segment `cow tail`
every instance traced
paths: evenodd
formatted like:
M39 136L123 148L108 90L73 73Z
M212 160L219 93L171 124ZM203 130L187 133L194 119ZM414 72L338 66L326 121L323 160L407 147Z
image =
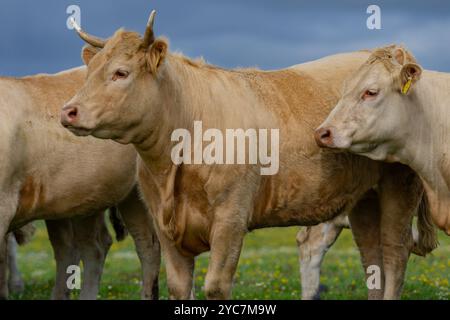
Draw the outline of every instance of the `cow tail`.
M118 241L122 241L127 237L128 233L128 232L117 207L111 207L109 210L109 215L110 221L113 227L114 231L116 235L116 240Z
M418 235L418 240L413 251L416 255L425 256L430 253L438 246L439 242L437 237L437 233L431 218L429 205L427 197L424 192L418 211L418 219L417 223Z

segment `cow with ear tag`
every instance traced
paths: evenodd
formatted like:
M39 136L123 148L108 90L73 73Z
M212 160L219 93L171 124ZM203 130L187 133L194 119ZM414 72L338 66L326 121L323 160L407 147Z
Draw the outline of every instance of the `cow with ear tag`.
M379 185L375 198L380 210L365 211L362 204L360 213L351 223L358 232L359 245L365 253L363 260L365 266L376 264L385 272L386 287L377 291L373 297L391 299L400 297L405 267L413 242L411 235L411 219L422 199L423 190L419 180L407 167L396 165L392 166L353 155L322 152L315 144L311 129L323 120L339 97L339 84L362 64L369 55L368 51L336 55L287 69L268 72L252 69L227 70L169 52L167 39L154 37L153 26L155 12L151 13L143 39L137 32L118 30L109 40L105 41L78 30L79 35L89 44L82 52L89 74L82 89L62 108L61 124L78 136L92 136L134 146L139 155L138 174L141 193L153 216L165 259L170 298L186 299L193 297L192 287L195 256L211 250L209 266L205 281L206 297L210 299L230 298L233 279L246 233L257 228L298 225L314 225L351 211L375 185ZM172 160L172 151L178 141L172 141L171 136L175 129L187 130L192 136L196 121L202 121L203 130L250 129L279 129L280 142L268 151L279 152L279 172L273 175L260 175L262 164L195 164L177 163ZM426 234L433 234L432 230L424 228ZM420 210L421 215L427 216L427 210ZM383 239L386 234L394 235Z
M450 135L450 115L448 106L450 102L450 74L424 70L410 53L402 47L394 45L375 50L364 65L352 76L346 82L343 96L325 121L316 131L316 140L319 146L345 150L377 160L407 164L419 174L425 187L434 222L438 227L450 235L450 144L447 139Z

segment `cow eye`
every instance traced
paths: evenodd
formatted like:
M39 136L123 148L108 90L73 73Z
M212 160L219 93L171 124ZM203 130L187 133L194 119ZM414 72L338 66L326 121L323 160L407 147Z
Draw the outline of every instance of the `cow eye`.
M363 100L367 100L373 98L377 96L379 92L378 90L377 90L370 89L365 91L362 97Z
M122 80L127 78L129 74L129 72L122 70L120 70L120 69L116 71L113 76L112 79L114 81L121 79L122 79Z

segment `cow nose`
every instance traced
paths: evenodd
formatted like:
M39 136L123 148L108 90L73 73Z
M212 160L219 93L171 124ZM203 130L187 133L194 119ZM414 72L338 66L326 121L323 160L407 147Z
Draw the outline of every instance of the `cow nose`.
M315 131L315 138L316 142L319 147L332 147L334 146L332 134L331 130L328 128L320 128Z
M76 122L76 121L78 117L78 110L77 106L73 105L67 105L62 109L61 118L61 122L64 126L68 126L71 125Z

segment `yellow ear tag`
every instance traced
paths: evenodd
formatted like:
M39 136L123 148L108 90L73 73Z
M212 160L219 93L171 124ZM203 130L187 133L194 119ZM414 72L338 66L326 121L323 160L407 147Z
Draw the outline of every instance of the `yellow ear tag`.
M403 87L401 91L403 95L407 95L408 91L409 92L412 82L412 78L409 78L408 80Z

